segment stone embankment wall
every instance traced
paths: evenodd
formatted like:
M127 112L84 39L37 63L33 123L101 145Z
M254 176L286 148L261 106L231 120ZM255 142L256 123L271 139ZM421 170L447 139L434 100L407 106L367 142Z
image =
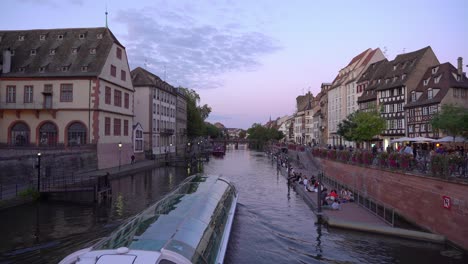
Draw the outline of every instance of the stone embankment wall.
M321 165L324 174L353 188L374 199L384 203L393 208L402 216L408 220L434 233L444 235L451 241L461 246L465 249L468 249L468 183L464 182L453 182L440 179L401 173L358 166L322 159L315 158ZM446 202L450 202L449 208L444 208L444 197Z
M70 177L79 173L82 172L92 171L97 169L97 160L96 151L92 149L83 149L85 150L73 151L43 151L41 157L41 178L45 179L50 178ZM5 187L6 186L19 184L20 185L35 184L37 177L37 170L36 166L38 161L37 152L33 154L19 155L10 156L6 157L4 156L0 158L0 183Z

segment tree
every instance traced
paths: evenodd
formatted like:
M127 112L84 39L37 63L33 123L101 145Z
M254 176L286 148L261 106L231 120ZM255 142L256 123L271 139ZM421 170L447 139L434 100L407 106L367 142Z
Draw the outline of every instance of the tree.
M468 109L460 106L450 104L442 105L442 111L436 114L433 118L431 122L433 128L442 130L446 134L454 137L459 136L468 137Z
M379 112L374 109L369 110L371 111L357 111L352 113L348 115L346 119L339 123L338 128L337 134L343 137L348 141L354 141L359 143L372 140L375 136L380 134L386 127L386 121L381 117Z
M209 115L212 109L208 105L198 106L200 99L200 97L197 92L192 89L182 87L178 87L183 91L187 98L187 135L191 138L206 135L207 131L206 126L204 121Z
M219 138L221 135L221 130L212 124L210 123L205 123L206 131L206 133L205 134L209 136L211 138Z
M244 139L246 136L246 131L245 130L241 130L239 133L239 137L240 139Z
M263 147L263 146L267 141L272 140L279 140L283 138L284 137L283 133L274 128L267 128L258 123L254 123L251 128L248 129L247 132L249 134L248 139L252 139L256 141L259 148Z

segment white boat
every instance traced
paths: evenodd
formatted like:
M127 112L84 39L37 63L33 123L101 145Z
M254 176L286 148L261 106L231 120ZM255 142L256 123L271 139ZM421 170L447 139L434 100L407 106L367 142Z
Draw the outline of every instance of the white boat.
M59 264L133 264L150 263L154 264L217 263L223 263L235 212L238 196L237 192L233 184L218 176L195 175L188 178L175 190L128 221L110 235L91 247L74 252L62 260Z

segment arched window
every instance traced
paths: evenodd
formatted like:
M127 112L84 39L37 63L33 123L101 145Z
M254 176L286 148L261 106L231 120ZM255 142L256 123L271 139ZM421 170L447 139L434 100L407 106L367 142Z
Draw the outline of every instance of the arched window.
M54 124L50 122L46 122L40 127L39 132L39 145L44 146L55 146L57 143L57 128Z
M73 146L86 144L86 128L83 124L78 122L74 122L69 126L68 131L68 146Z
M17 122L11 129L11 144L15 146L24 146L29 144L30 132L29 128L26 124L22 122Z

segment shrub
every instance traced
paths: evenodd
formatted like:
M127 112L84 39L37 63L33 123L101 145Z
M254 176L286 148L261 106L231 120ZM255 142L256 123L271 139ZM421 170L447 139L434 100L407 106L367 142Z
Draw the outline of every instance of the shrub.
M18 195L23 198L33 198L31 199L35 200L39 199L40 195L40 194L37 190L30 187L31 188L28 188L19 192Z
M407 169L406 170L410 168L410 164L413 159L413 155L411 154L403 154L399 155L399 162L400 168L405 169Z
M337 156L337 151L333 149L331 150L329 150L327 154L327 158L332 160L336 160Z
M398 166L398 162L400 154L401 153L395 152L393 152L389 154L388 160L388 164L390 168L397 168Z
M387 167L388 165L387 160L389 159L389 155L388 152L380 152L377 157L378 157L379 162L379 166L383 167Z

